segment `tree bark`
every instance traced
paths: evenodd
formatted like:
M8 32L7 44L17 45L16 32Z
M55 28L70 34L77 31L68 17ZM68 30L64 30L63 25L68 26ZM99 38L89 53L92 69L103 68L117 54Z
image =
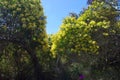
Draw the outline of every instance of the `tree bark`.
M34 69L34 73L36 80L44 80L44 76L42 70L42 66L41 66L35 52L36 51L26 48L26 52L27 51L31 58L32 64L33 62Z

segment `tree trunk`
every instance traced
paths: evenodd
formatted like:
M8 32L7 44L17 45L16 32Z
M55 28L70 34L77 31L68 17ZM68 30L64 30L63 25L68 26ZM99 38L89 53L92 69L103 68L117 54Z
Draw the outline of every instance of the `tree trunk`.
M34 69L34 73L36 80L44 80L44 76L42 72L42 67L39 63L39 61L34 51L30 50L27 50L27 51L31 58L32 64L33 62Z

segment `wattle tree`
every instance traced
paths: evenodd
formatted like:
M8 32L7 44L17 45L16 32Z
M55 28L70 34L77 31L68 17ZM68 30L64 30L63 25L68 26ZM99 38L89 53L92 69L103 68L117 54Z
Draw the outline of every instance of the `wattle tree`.
M116 70L120 70L118 69L119 63L119 53L118 48L115 44L115 42L118 46L119 39L118 41L119 35L119 31L120 29L117 22L118 22L116 19L118 14L114 8L110 5L102 1L100 1L94 0L91 5L85 10L83 14L82 14L77 18L73 16L67 17L64 19L59 31L54 35L53 34L52 42L52 46L51 50L53 54L57 59L58 64L61 72L61 74L68 75L70 75L73 80L77 79L78 75L78 73L82 73L81 72L87 77L85 78L92 78L97 80L98 79L102 78L106 80L110 80L108 79L113 78L116 76L116 80L118 78L116 74L117 74ZM107 71L113 71L113 73L107 74L106 75ZM71 74L66 74L65 71L70 73ZM112 66L112 64L117 64L114 66ZM111 75L114 75L112 78ZM111 51L113 50L114 52ZM114 53L114 57L113 55ZM61 63L61 67L60 65Z
M36 79L37 80L44 80L43 78L44 76L42 72L42 64L40 62L38 57L42 56L45 52L47 49L47 37L45 27L46 22L45 19L46 17L44 16L43 9L40 3L41 3L40 0L9 0L11 1L5 0L0 0L0 43L2 44L6 43L5 46L9 46L9 45L13 46L13 47L13 53L16 48L16 51L19 47L22 50L21 53L27 53L30 58L31 63L32 62L34 70L34 75ZM3 51L2 53L4 53L4 50ZM14 47L15 44L16 47ZM10 54L9 52L8 54ZM4 55L6 54L2 54Z

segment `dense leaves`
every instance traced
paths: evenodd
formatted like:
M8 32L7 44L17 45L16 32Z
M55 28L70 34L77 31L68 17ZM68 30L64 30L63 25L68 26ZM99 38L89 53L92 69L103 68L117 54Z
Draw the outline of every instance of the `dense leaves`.
M119 68L120 64L120 22L116 19L118 19L118 14L116 11L115 7L110 4L104 0L88 0L90 4L86 10L85 8L79 16L75 13L70 13L70 15L64 19L60 27L59 31L55 34L47 35L45 29L45 25L46 23L44 13L39 0L0 0L0 80L9 80L7 79L14 80L78 80L82 77L86 80L120 80L119 76L120 70Z
M117 18L118 14L114 8L110 5L104 2L95 0L84 12L84 13L80 15L76 20L76 17L75 16L71 16L64 19L59 31L53 36L52 40L52 46L51 50L54 56L59 60L62 65L62 66L58 68L63 69L67 72L71 73L71 74L66 74L70 76L74 75L75 76L70 78L73 80L77 79L78 75L81 73L83 73L86 77L86 79L92 78L98 80L98 79L109 80L111 79L118 80L118 76L116 70L118 70L119 62L119 56L118 46L116 46L115 44L119 45L118 41L119 37L119 27L117 24ZM77 66L73 68L73 64L75 66L77 63ZM71 70L75 72L75 74L73 74L72 73ZM64 71L63 72L62 74L66 75ZM110 76L113 75L113 77ZM114 63L115 60L115 65ZM90 76L91 74L91 78Z
M2 45L5 45L5 47L3 46L3 49L0 47L2 49L1 54L1 70L3 73L1 71L1 76L2 75L8 76L7 75L6 73L11 74L9 76L9 78L19 80L27 80L31 79L31 80L36 78L38 80L42 79L43 75L42 74L42 67L43 63L39 63L43 61L40 61L43 55L44 55L45 57L48 46L47 48L47 37L45 29L45 17L43 12L43 8L41 7L40 2L39 0L9 0L11 1L5 0L0 0L0 44ZM26 74L24 78L23 76L23 79L19 78L24 75L25 74ZM5 75L4 72L6 72ZM6 54L7 51L7 56ZM10 69L8 68L11 67ZM10 58L10 62L9 60ZM21 69L20 67L21 65ZM26 68L26 72L25 70ZM33 71L34 68L34 72ZM29 70L29 74L28 72ZM33 72L34 74L33 76ZM4 44L5 43L7 44Z
M21 41L26 42L32 45L30 46L34 48L38 45L41 44L41 45L43 44L47 45L46 44L44 40L46 36L45 29L45 23L44 19L45 21L45 16L43 15L42 8L43 7L39 6L39 0L38 2L36 1L9 1L5 0L1 2L1 10L0 8L1 13L0 18L1 16L1 22L0 20L1 26L1 34L2 34L6 33L5 35L1 35L1 36L17 39L23 40ZM7 33L6 32L7 30ZM39 38L40 37L42 38Z

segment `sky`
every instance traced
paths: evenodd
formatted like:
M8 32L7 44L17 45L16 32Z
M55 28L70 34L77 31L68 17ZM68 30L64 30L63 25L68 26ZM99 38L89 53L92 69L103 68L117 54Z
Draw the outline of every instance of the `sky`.
M47 15L47 19L45 20L47 20L46 29L48 34L52 34L56 33L59 29L60 25L61 25L64 18L70 15L68 14L72 12L79 14L82 9L83 11L83 8L87 7L87 0L41 0L42 5L44 9L44 13L46 17Z

